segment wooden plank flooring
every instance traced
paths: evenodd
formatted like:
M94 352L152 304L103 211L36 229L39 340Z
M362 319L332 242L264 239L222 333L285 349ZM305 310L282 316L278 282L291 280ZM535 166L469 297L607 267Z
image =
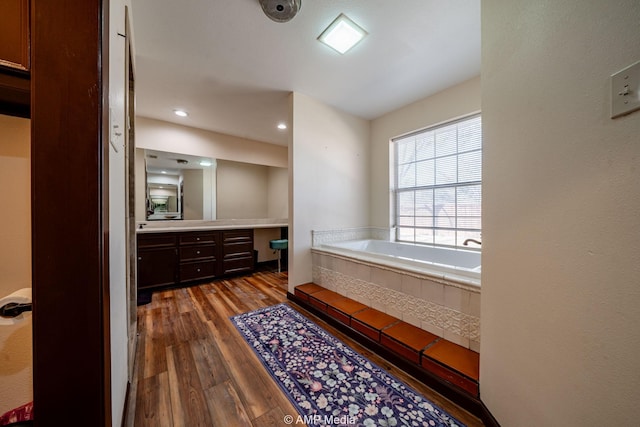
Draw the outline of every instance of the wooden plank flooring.
M284 415L298 416L296 410L272 379L230 321L230 316L286 301L287 273L257 272L250 276L237 277L189 287L155 292L150 304L138 307L138 341L133 383L130 388L125 425L129 426L248 427L284 426ZM404 381L469 426L482 426L480 421L397 368L294 304L289 304L377 364Z

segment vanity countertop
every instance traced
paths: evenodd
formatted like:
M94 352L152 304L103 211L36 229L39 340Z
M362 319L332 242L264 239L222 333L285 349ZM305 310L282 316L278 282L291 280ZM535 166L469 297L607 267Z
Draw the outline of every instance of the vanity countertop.
M213 221L193 220L167 221L140 221L136 223L136 233L140 234L168 232L202 231L209 230L224 230L244 228L250 228L254 229L263 228L273 228L288 227L288 219L229 219L227 220L217 220Z

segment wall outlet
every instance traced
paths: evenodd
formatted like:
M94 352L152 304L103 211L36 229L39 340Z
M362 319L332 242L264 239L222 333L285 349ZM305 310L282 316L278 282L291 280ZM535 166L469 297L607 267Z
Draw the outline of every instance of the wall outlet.
M629 114L640 109L640 61L635 63L616 73L611 76L611 118L615 118Z

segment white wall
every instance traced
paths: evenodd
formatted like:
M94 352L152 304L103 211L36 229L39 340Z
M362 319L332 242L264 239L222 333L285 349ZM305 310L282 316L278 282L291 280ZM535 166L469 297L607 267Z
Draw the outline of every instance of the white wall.
M585 0L541 1L515 0L510 2L487 0L482 2L482 107L484 134L482 302L480 391L484 402L502 426L561 426L637 425L640 418L640 199L640 112L613 121L609 117L609 75L640 59L640 4L637 0L603 1Z
M372 189L371 196L371 226L388 227L393 225L392 200L390 169L390 140L394 137L472 113L480 110L481 97L480 92L480 77L476 77L426 98L379 117L371 122L371 172L370 176Z
M289 122L293 124L289 148L289 177L290 181L289 212L289 290L293 292L294 286L312 281L311 242L311 230L365 226L369 224L369 155L370 125L368 121L337 110L300 93L293 93L290 98L292 118Z
M127 264L126 266L128 239L126 228L126 202L125 157L126 152L124 135L126 131L125 98L126 89L125 74L125 39L122 35L126 34L125 25L125 0L114 0L110 2L109 33L109 84L110 136L113 145L109 146L109 253L111 353L112 426L121 425L128 379L127 286Z
M175 152L197 156L208 157L215 159L229 160L278 167L287 167L287 147L232 136L138 116L136 120L136 147L169 152Z
M0 115L0 199L3 203L0 212L0 298L5 296L19 289L31 287L31 205L30 120ZM33 400L32 330L31 316L26 320L13 326L0 326L0 414Z

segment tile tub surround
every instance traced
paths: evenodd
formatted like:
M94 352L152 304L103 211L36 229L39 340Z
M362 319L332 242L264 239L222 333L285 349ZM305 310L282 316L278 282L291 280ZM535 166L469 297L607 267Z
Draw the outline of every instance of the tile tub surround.
M355 228L351 228L331 230L312 230L312 246L315 247L322 245L353 240L373 239L378 240L393 240L395 233L395 228L365 227L357 227Z
M477 352L480 348L480 288L436 278L349 257L325 252L317 248L313 248L313 282L328 289L404 321L450 341Z

